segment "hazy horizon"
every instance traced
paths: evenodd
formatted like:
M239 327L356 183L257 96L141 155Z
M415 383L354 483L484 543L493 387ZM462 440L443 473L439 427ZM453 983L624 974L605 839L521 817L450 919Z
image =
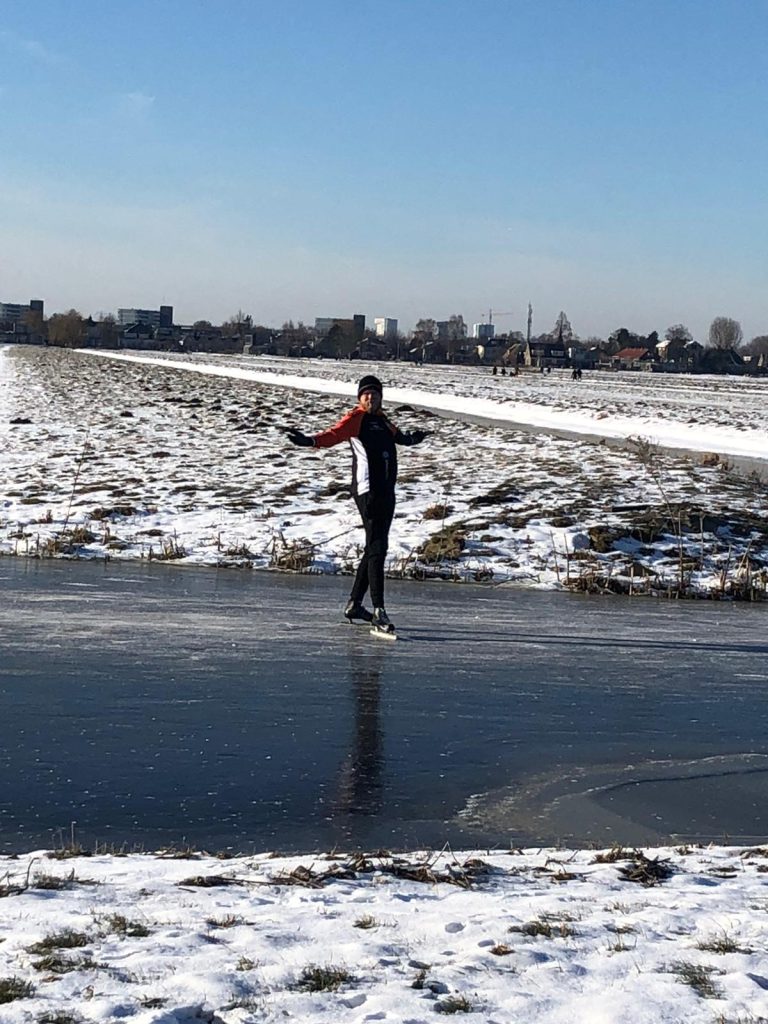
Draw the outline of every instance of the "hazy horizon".
M768 228L764 175L768 138L762 128L768 92L762 49L768 22L765 2L596 0L585 6L559 0L468 3L464 0L392 0L388 3L294 0L281 6L233 0L216 5L190 5L177 0L140 0L119 9L86 1L29 0L0 19L0 104L6 143L0 165L0 301L45 300L47 313L76 308L86 315L171 304L178 322L223 321L241 309L268 326L329 316L395 317L406 331L421 317L443 319L460 312L471 326L494 308L498 330L524 330L529 300L534 306L534 331L548 331L564 309L578 335L606 337L621 325L642 335L682 322L702 341L714 316L739 319L746 339L768 332L765 272Z

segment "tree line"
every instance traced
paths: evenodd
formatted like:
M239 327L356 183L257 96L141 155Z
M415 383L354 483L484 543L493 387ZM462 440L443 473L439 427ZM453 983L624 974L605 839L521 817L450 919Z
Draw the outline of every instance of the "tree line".
M402 333L386 339L379 338L371 329L366 328L361 339L338 331L331 336L333 354L348 355L364 341L380 344L392 354L399 354L402 347L409 345L415 348L440 347L449 361L468 341L467 326L461 314L452 314L446 321L437 321L432 318L420 318L408 337ZM121 331L114 316L107 314L97 318L85 317L75 309L45 317L38 311L28 311L21 320L29 332L47 338L49 344L66 347L80 347L95 335L104 347L117 346ZM217 326L207 320L198 320L192 326L193 330L219 332L225 337L249 335L262 343L273 342L279 351L318 347L317 331L301 322L285 321L279 329L255 324L251 314L240 310ZM622 348L639 347L653 348L660 340L656 330L644 336L623 327L618 328L605 339L595 336L582 339L575 333L565 312L561 311L551 331L533 336L532 340L560 340L566 347L583 348L597 347L612 354ZM768 334L755 335L750 341L745 341L741 324L733 318L719 315L712 320L704 344L714 349L738 351L741 355L768 356ZM669 325L664 335L665 340L687 344L695 339L686 324ZM527 340L519 330L496 335L496 341L522 344Z

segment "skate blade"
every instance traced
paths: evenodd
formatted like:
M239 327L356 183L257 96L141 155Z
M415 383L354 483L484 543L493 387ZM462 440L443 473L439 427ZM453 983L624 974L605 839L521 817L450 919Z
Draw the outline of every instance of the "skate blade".
M393 629L384 629L373 627L369 630L371 635L380 638L390 640L397 640L397 632Z

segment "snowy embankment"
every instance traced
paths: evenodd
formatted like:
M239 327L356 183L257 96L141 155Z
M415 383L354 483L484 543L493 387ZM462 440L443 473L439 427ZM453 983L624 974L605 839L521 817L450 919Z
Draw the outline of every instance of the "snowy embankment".
M78 857L55 861L40 853L2 861L0 941L0 1019L6 1024L133 1021L137 1024L172 1024L197 1021L237 1024L291 1020L303 1024L379 1021L423 1024L442 1014L495 1024L525 1021L534 1024L755 1024L768 1018L768 849L686 848L651 851L570 852L559 850L392 855L220 859L180 854Z
M392 575L520 584L613 592L763 596L768 578L768 499L763 479L732 473L729 458L750 456L758 467L768 454L768 382L743 379L663 377L639 374L596 374L576 383L565 373L492 377L487 369L226 357L172 357L14 348L0 353L3 447L0 457L0 553L45 556L173 559L189 563L321 572L351 572L360 553L362 534L348 493L349 455L346 446L320 452L293 449L282 430L292 423L311 433L329 426L354 402L354 382L361 373L375 371L385 380L387 409L399 425L433 430L425 445L401 451L398 512L392 530L388 570ZM706 453L692 460L669 453L664 445ZM600 442L631 438L623 449Z
M416 366L409 363L348 362L267 357L214 357L202 353L181 358L159 353L127 355L110 351L97 354L115 360L128 360L212 376L244 380L348 398L353 405L356 382L363 373L376 371L386 382L387 404L411 405L450 417L559 433L596 440L620 440L641 435L664 449L765 461L768 470L768 382L732 378L660 377L649 374L595 372L584 381L573 382L566 370L549 374L492 375L487 367Z

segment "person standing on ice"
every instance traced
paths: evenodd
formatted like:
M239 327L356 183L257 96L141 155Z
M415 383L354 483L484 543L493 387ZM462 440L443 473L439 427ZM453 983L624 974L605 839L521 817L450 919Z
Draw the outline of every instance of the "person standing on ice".
M389 421L382 408L383 388L381 381L373 375L366 375L360 381L357 389L358 405L332 427L311 437L294 428L287 429L288 439L299 447L329 448L346 440L350 445L353 462L352 493L362 519L366 543L344 614L347 619L368 622L378 629L393 630L393 625L386 612L384 602L384 566L388 545L389 532L395 509L395 487L397 476L397 445L411 446L421 443L429 432L422 429L404 433ZM364 607L363 599L370 588L373 614Z

